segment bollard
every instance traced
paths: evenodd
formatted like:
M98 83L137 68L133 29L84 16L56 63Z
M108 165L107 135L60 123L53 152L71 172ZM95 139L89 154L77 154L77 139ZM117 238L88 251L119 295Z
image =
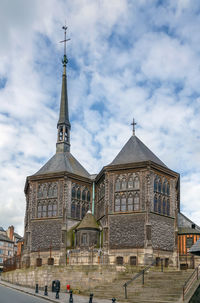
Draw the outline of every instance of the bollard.
M115 303L116 302L116 298L112 298L112 303Z
M161 259L161 272L163 272L163 259Z
M36 284L35 291L35 293L38 293L38 284Z
M60 290L56 289L56 297L54 298L59 299L59 291Z
M90 294L89 303L92 303L93 298L93 294L92 293Z
M48 286L46 284L44 291L44 295L47 296L48 296Z
M73 292L74 291L70 290L70 294L69 303L73 303Z
M127 284L125 282L124 286L125 288L125 299L127 299ZM115 299L114 297L113 299Z

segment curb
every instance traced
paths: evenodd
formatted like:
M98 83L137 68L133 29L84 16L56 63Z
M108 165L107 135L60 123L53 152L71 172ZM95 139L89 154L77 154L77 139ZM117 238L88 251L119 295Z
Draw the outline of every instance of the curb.
M36 294L29 291L24 290L20 289L18 289L18 288L11 285L8 285L1 282L3 281L0 281L0 285L5 286L5 287L13 289L21 292L27 294L31 295L35 297L36 297L52 302L56 303L60 302L62 303L61 301L57 301L60 299L55 300L50 298L46 296L44 296L40 294Z

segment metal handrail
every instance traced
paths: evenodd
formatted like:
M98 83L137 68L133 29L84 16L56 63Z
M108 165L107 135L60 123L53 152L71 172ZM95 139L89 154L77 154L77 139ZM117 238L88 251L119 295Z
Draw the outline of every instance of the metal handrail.
M200 263L194 270L192 273L185 282L183 286L183 302L185 298L185 295L187 294L194 282L195 280L196 282L199 278L199 271Z
M142 275L142 283L144 286L144 273L149 269L155 264L156 264L156 260L153 261L153 262L142 270L131 279L126 282L123 286L125 289L125 299L127 299L127 286L132 282ZM163 264L162 262L161 265Z

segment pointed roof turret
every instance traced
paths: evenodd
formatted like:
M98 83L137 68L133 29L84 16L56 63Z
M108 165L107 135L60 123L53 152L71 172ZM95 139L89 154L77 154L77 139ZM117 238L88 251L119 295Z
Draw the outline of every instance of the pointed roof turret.
M118 154L115 158L109 165L117 165L124 164L141 162L146 161L151 161L162 166L167 167L147 146L135 135L135 126L136 124L133 118L133 123L130 125L133 125L133 134L131 137Z
M89 210L84 217L76 229L76 230L83 229L94 229L98 230L100 229L98 224L91 211Z

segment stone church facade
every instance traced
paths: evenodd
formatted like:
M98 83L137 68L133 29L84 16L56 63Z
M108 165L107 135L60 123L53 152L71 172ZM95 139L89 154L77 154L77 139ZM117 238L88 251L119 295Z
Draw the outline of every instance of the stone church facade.
M26 199L24 260L34 265L39 258L43 264L48 262L49 257L54 259L54 264L92 264L133 264L142 265L151 263L155 258L164 257L170 265L176 266L178 261L177 246L177 216L180 204L179 197L179 174L171 170L146 147L135 134L134 123L133 124L133 134L114 160L96 175L90 175L87 171L73 156L70 152L70 132L71 128L68 111L67 82L67 75L66 70L67 58L65 53L63 61L63 72L59 120L57 126L58 132L55 155L34 175L27 177L25 188Z

